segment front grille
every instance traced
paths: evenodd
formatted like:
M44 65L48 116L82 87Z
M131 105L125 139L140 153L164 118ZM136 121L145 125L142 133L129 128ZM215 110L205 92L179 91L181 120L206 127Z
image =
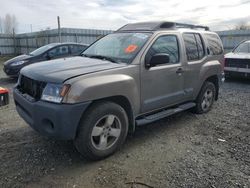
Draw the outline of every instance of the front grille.
M32 97L36 100L38 100L40 99L44 88L45 88L46 84L45 82L37 81L29 78L25 76L21 75L18 86L19 91L24 94L27 94Z
M231 67L246 68L250 68L250 59L238 59L226 58L225 61L225 67Z

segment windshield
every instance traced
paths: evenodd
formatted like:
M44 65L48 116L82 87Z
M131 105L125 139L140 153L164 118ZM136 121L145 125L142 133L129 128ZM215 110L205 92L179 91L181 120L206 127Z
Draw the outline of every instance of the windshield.
M250 48L249 44L250 44L249 42L246 42L241 44L233 51L236 53L249 53L250 52Z
M96 57L102 57L107 60L112 60L119 63L120 62L131 63L133 59L134 59L136 55L146 42L148 39L152 34L150 33L114 33L106 36L102 38L93 44L82 53L82 55L95 58Z
M31 52L29 55L36 56L41 54L45 52L49 49L57 45L58 44L50 44L43 46Z

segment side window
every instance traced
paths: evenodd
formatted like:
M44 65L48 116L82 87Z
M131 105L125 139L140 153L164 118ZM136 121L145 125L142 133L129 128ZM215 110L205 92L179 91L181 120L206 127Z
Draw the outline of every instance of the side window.
M87 48L88 47L84 45L80 45L78 46L79 52L81 52Z
M169 55L170 59L170 63L178 63L179 61L179 49L178 44L177 37L173 35L167 35L163 36L160 36L154 43L150 48L146 56L146 59L149 58L158 53L165 53Z
M223 53L223 48L219 37L215 34L205 34L208 44L211 56L212 55L219 55Z
M71 54L78 54L83 51L86 47L81 45L70 45Z
M186 53L188 61L200 60L199 59L199 55L198 46L196 40L195 35L191 33L185 33L187 34L183 34L184 44L185 42Z
M61 46L57 47L49 51L48 53L50 57L57 57L65 55L68 55L69 53L68 46Z

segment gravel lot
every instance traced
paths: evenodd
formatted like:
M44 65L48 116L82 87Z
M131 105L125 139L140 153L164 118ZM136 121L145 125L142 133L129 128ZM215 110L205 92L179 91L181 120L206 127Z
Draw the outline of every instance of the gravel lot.
M185 112L142 127L138 127L134 135L129 136L123 148L114 155L102 161L90 162L81 157L74 148L72 141L58 141L41 136L31 129L17 114L11 97L10 105L0 108L0 187L81 187L92 188L105 187L109 188L116 187L135 187L139 188L150 187L160 188L173 187L240 187L249 188L250 186L250 81L238 80L230 80L223 84L220 94L220 98L210 113L202 115L196 115L189 112ZM2 60L0 64L0 86L11 89L17 80L7 78L2 70Z

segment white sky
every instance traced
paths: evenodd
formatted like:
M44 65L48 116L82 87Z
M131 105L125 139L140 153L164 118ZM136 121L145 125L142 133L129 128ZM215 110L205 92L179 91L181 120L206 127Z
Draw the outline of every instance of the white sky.
M30 32L31 28L31 23L33 31L37 31L48 27L53 28L57 28L57 22L56 17L60 15L61 21L61 27L66 27L100 29L110 29L115 30L127 23L143 21L154 21L159 20L174 21L197 24L208 25L214 30L227 30L232 28L241 23L250 23L250 0L185 0L103 0L39 0L0 0L0 17L4 17L7 13L16 15L19 24L18 29L19 33Z

